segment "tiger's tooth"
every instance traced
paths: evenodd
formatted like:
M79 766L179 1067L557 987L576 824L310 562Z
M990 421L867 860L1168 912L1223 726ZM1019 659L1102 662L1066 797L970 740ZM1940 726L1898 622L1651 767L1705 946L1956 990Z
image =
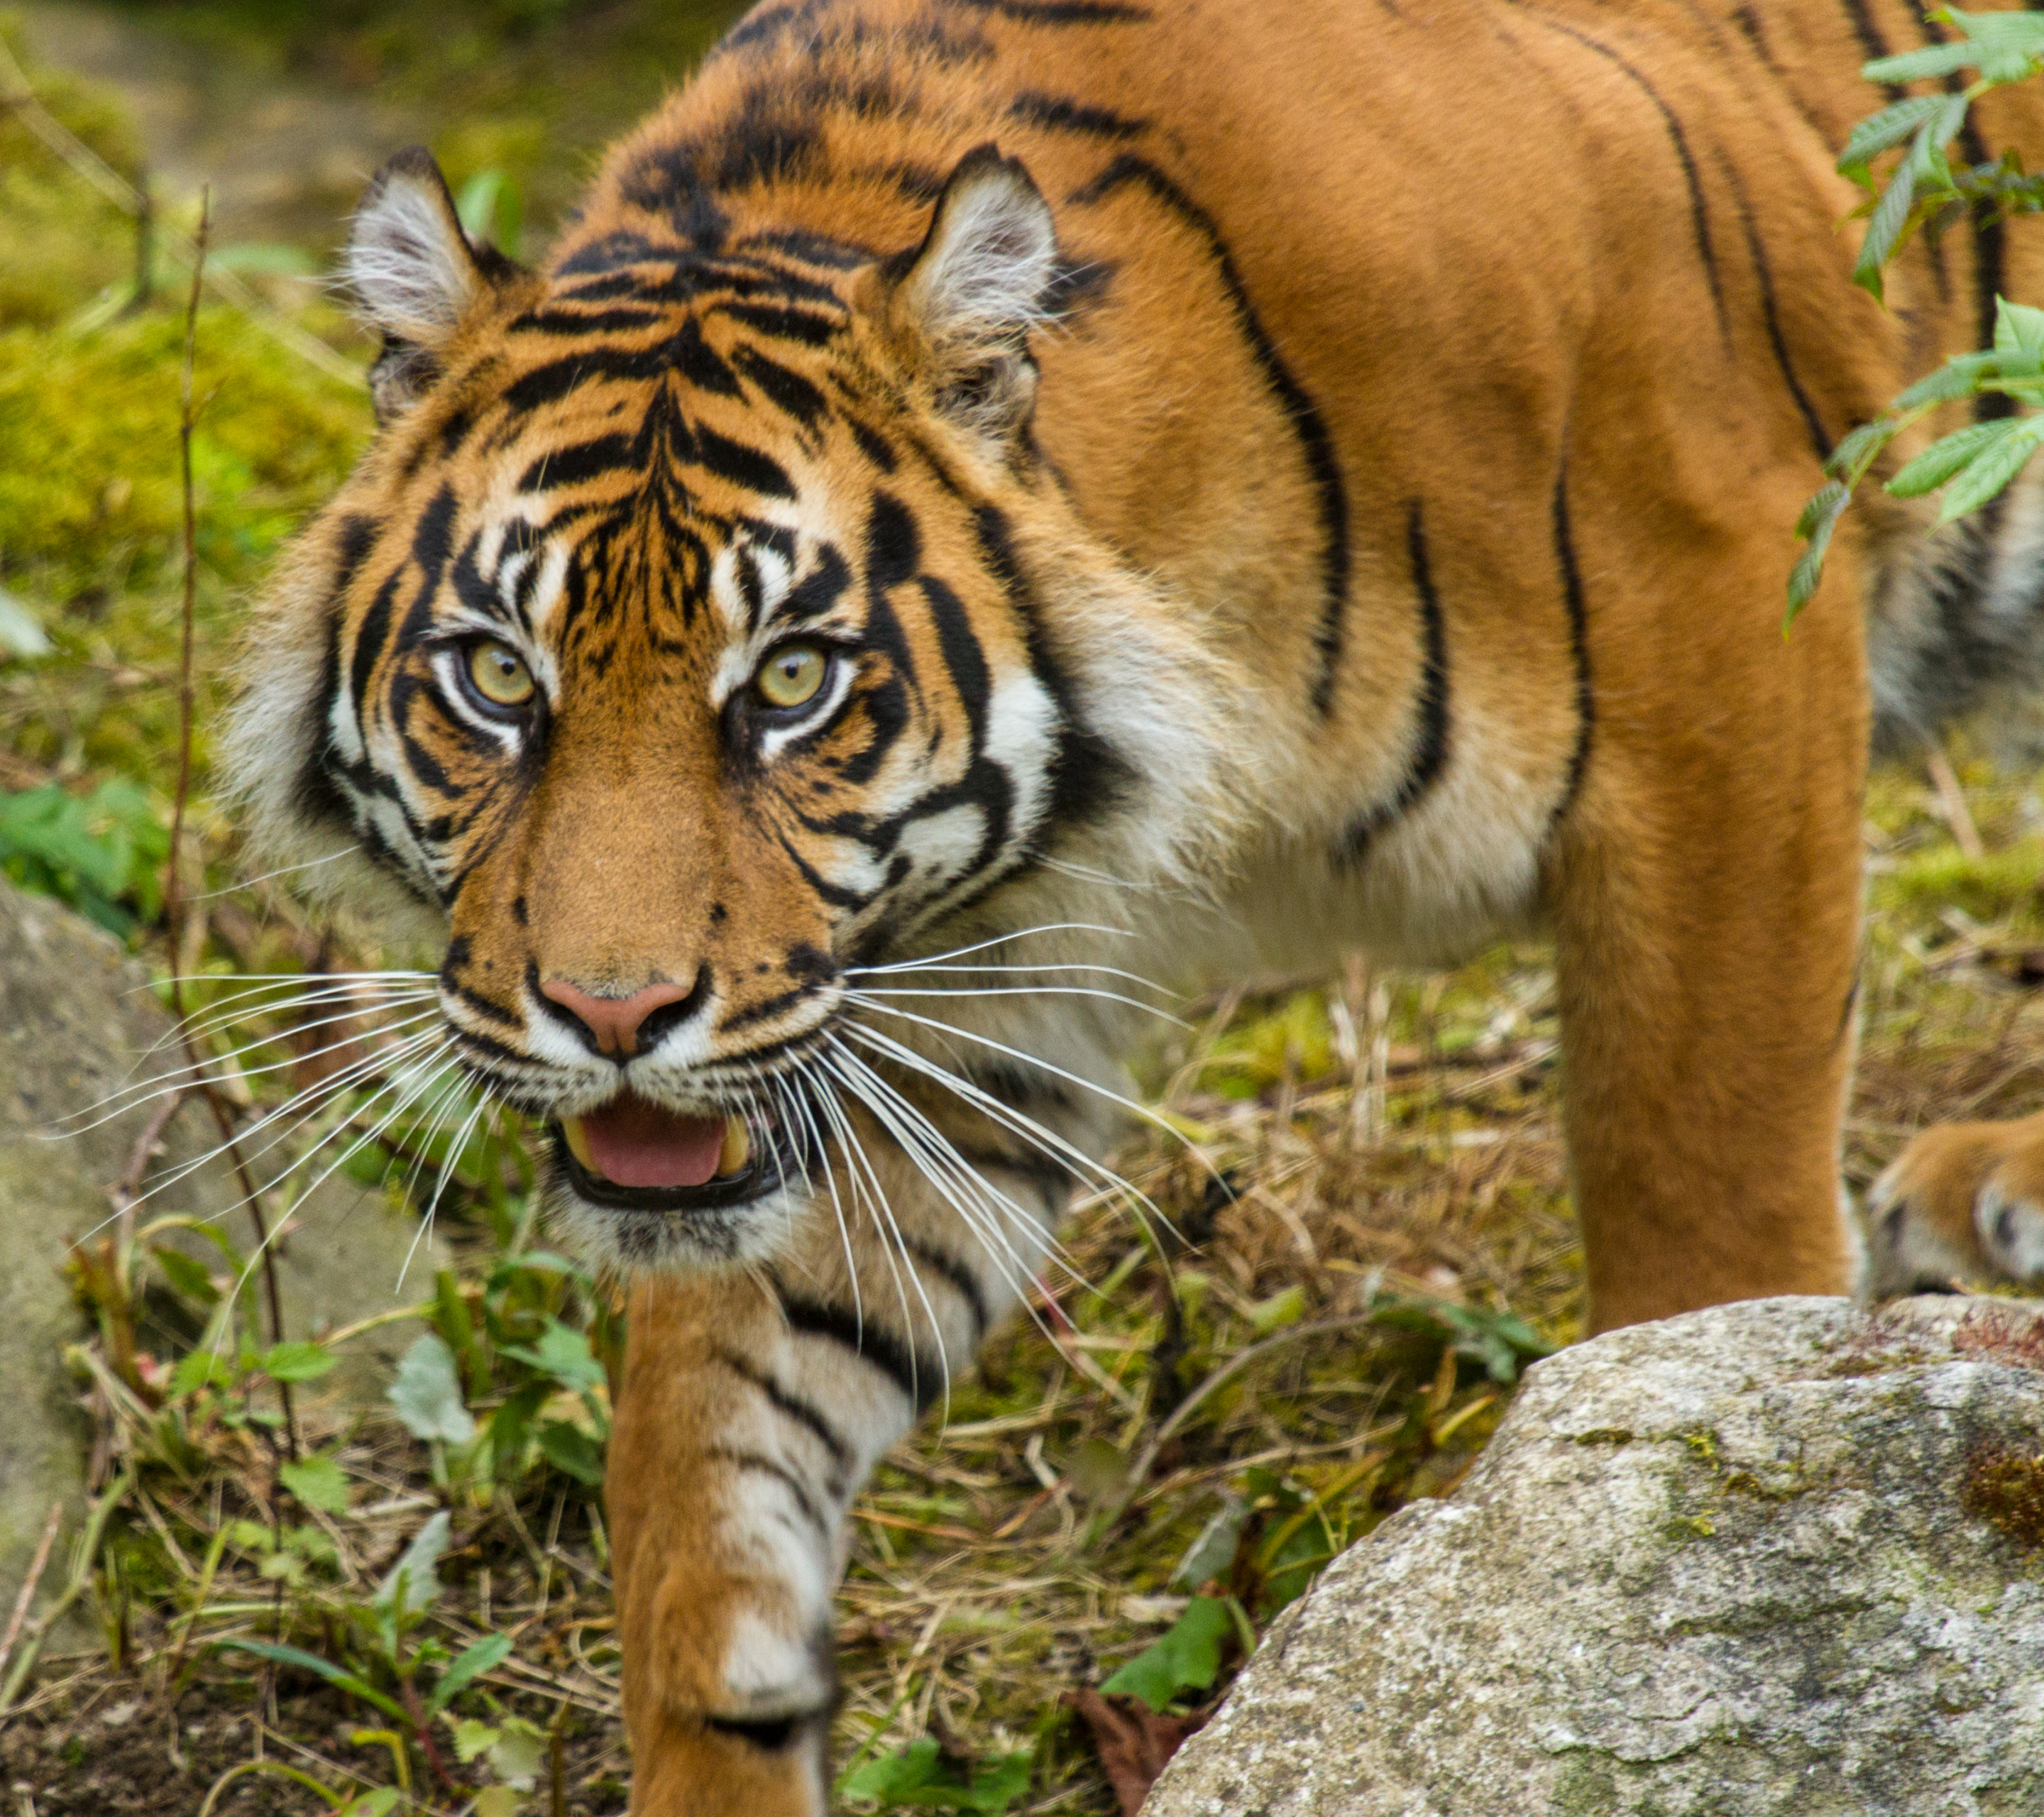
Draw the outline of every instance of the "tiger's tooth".
M751 1145L748 1127L742 1116L732 1116L727 1119L716 1173L720 1177L736 1175L744 1167L750 1158Z
M577 1117L564 1117L559 1120L563 1135L571 1154L585 1170L591 1173L597 1171L582 1119Z

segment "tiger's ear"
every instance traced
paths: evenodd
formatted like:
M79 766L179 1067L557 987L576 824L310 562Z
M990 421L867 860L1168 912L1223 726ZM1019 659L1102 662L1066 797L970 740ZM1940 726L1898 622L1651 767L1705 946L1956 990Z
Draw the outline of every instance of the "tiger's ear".
M462 228L452 196L435 159L421 146L398 152L376 173L356 213L343 262L344 273L363 321L383 336L384 348L369 375L372 398L378 421L388 421L415 402L438 372L438 357L465 313L493 282L516 268L492 248L474 247Z
M1038 369L1028 345L1030 330L1054 318L1046 303L1059 272L1059 251L1050 209L1024 165L987 142L967 152L953 170L939 198L928 234L919 248L887 262L881 271L892 317L920 344L915 351L935 366L933 390L943 413L998 446L1009 443L1027 423L1035 395Z

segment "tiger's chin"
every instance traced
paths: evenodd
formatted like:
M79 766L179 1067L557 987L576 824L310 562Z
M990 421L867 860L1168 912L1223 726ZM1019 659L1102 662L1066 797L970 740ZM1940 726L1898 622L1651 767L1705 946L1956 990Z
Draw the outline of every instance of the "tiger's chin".
M548 1204L554 1225L592 1261L629 1269L691 1271L740 1266L769 1259L786 1245L813 1158L786 1129L746 1113L694 1118L636 1104L609 1117L609 1141L597 1116L559 1118L548 1126ZM627 1139L617 1133L620 1123L629 1123Z

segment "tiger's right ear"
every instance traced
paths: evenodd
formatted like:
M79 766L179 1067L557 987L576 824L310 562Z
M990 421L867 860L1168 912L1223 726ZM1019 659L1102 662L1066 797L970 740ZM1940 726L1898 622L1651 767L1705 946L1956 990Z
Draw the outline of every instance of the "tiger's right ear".
M414 403L438 374L438 358L465 313L491 284L517 270L501 253L472 244L461 225L454 201L439 166L427 149L415 145L396 154L376 173L357 211L343 261L343 272L365 324L382 333L384 346L369 375L378 421L387 422Z

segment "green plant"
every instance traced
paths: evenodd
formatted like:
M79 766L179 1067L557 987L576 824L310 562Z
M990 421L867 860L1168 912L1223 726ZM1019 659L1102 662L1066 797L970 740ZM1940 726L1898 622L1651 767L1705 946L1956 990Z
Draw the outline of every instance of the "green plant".
M838 1796L871 1801L882 1811L913 1807L989 1813L1007 1812L1028 1793L1034 1755L1030 1750L1012 1753L980 1764L947 1755L936 1738L924 1735L897 1752L855 1763L837 1781Z
M140 923L152 920L160 907L159 868L168 853L168 832L144 789L118 776L103 778L87 796L75 796L56 783L0 797L0 870L21 887L55 896L113 934L126 939Z
M345 1665L289 1645L240 1638L217 1641L214 1650L239 1652L313 1673L406 1728L442 1781L451 1781L432 1736L432 1725L473 1681L501 1665L513 1649L509 1635L490 1635L452 1655L438 1640L413 1638L443 1591L436 1569L449 1542L450 1517L441 1511L426 1521L364 1609L350 1609L353 1660Z
M2023 12L1973 14L1946 7L1928 15L1960 32L1958 40L1866 63L1861 72L1868 81L1890 84L1951 77L1970 67L1977 79L1960 90L1900 99L1855 125L1837 165L1869 195L1857 215L1868 221L1853 279L1882 300L1884 268L1919 230L1935 231L1966 212L1998 218L2044 209L2044 175L2027 175L2013 149L1999 160L1954 168L1946 151L1962 134L1972 103L1994 88L2034 78L2044 70L2044 16ZM1833 534L1859 484L1896 436L1942 405L1984 394L2005 398L2019 405L2044 402L2044 311L1999 298L1993 348L1958 356L1900 394L1881 417L1846 436L1824 463L1828 482L1808 501L1796 530L1808 545L1788 578L1787 620L1790 624L1817 588ZM2044 418L2006 414L1958 429L1934 442L1885 482L1890 494L1910 497L1943 489L1939 520L1946 523L1977 509L2004 490L2044 442ZM1875 159L1896 153L1884 180L1873 174Z

